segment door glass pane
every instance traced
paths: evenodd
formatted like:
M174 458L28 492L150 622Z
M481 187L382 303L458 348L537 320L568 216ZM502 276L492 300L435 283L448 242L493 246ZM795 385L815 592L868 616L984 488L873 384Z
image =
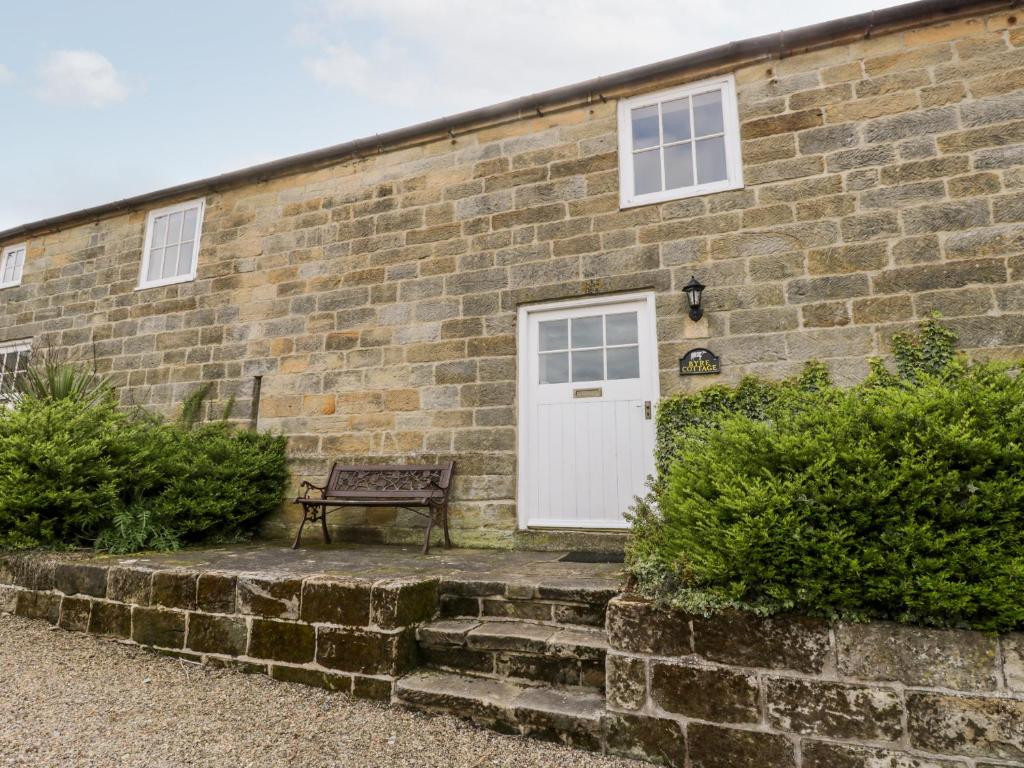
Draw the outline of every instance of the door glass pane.
M572 382L589 381L598 381L604 379L604 372L603 368L604 356L602 349L592 349L594 350L572 351Z
M637 316L635 312L611 314L606 316L606 344L610 345L629 344L636 344L638 339L637 324Z
M724 132L721 91L714 91L693 96L693 102L695 135L700 136Z
M565 349L568 347L568 321L564 319L560 320L542 321L539 324L539 347L541 351Z
M163 247L166 241L167 221L167 216L162 216L155 219L153 223L153 232L151 240L151 245L154 249Z
M634 174L634 193L638 195L661 191L661 166L660 151L658 149L633 154Z
M666 189L671 189L693 185L692 150L692 144L688 142L683 144L675 145L665 148Z
M647 106L631 110L633 146L634 150L642 149L657 146L659 142L658 117L658 105Z
M662 108L663 132L663 142L667 144L691 138L689 106L689 97L663 103Z
M607 348L607 379L630 379L639 377L639 355L637 346Z
M698 181L702 184L726 179L727 175L724 137L717 137L709 139L703 139L696 142L697 154L697 167Z
M602 321L602 315L577 318L572 319L572 348L591 347L599 347L603 344Z
M543 353L539 355L540 365L540 384L550 384L565 383L569 381L568 368L569 352L556 352L554 353Z

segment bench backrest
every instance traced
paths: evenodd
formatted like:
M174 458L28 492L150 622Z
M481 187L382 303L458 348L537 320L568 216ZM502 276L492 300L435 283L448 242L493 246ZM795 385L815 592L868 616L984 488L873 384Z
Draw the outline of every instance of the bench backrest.
M332 466L326 489L326 498L367 499L387 499L444 498L447 494L454 468L454 460L443 464L427 465L391 465L383 464L361 465L344 465L336 463Z

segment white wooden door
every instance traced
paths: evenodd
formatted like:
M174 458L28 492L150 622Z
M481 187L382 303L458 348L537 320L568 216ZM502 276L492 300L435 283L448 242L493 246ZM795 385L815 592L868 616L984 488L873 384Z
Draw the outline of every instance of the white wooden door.
M519 519L522 527L623 528L629 524L623 519L635 496L643 494L646 477L654 471L654 431L653 407L658 395L653 295L626 297L564 303L520 310L519 354L520 380Z

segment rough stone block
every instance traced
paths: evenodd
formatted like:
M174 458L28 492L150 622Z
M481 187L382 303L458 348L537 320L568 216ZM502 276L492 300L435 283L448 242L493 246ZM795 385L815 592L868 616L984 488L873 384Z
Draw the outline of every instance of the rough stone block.
M184 610L194 610L196 606L197 574L192 572L184 571L158 571L153 574L151 604L169 608L176 608Z
M153 570L118 566L109 568L107 598L117 602L145 606L149 605L151 601Z
M132 639L139 644L175 649L182 649L184 642L186 613L155 608L134 607L132 611Z
M869 747L816 741L805 739L801 742L802 768L966 768L966 763L916 756L903 752Z
M690 723L687 728L687 743L691 768L797 768L794 743L786 736L775 734L721 727L702 723Z
M298 619L302 584L301 579L286 577L270 577L258 575L239 575L237 579L236 608L239 613L271 618L290 619Z
M853 685L803 679L776 678L765 680L767 720L777 729L798 734L826 736L839 739L851 738L878 741L896 741L903 733L902 717L903 709L899 694L894 689Z
M4 585L0 585L0 613L13 613L15 612L19 590L11 586Z
M1024 693L1024 633L1012 633L1003 636L1000 640L1002 648L1004 680L1007 687L1017 692Z
M650 601L623 595L609 602L607 612L607 624L609 644L613 648L633 652L669 656L687 655L691 653L690 615L655 607Z
M481 611L480 600L474 597L463 597L455 595L441 595L440 600L440 616L444 618L471 617L475 617L479 616Z
M62 600L58 626L68 631L87 632L90 622L91 602L88 598L66 597Z
M506 652L495 653L495 671L499 676L542 682L552 685L567 686L577 686L581 684L581 672L579 662L538 654L522 654Z
M119 603L99 601L94 601L92 608L88 630L90 634L116 637L126 639L132 635L132 618L130 606Z
M268 664L256 663L233 658L225 658L214 656L206 656L203 660L204 664L212 668L225 669L240 672L246 674L269 674Z
M61 595L47 592L40 592L25 590L18 593L15 609L15 614L25 618L45 620L51 624L56 624L59 620L61 600Z
M322 666L343 671L375 675L397 675L411 668L415 661L415 641L411 632L387 633L358 629L340 629L321 627L317 631L316 661Z
M724 669L657 662L651 662L651 698L663 710L697 719L722 723L756 723L760 720L759 689L756 677Z
M684 768L686 755L686 743L680 724L674 721L648 717L618 714L606 716L604 720L607 747L610 754L642 760L674 768Z
M489 599L484 598L482 602L482 615L488 617L496 617L547 622L552 620L552 614L553 604L545 601L531 600L508 600L499 598Z
M1024 700L959 696L947 694L910 692L907 696L908 726L911 746L928 752L960 756L985 757L1024 762Z
M940 687L967 691L996 689L997 685L997 640L978 632L951 630L938 630L884 623L843 624L836 627L835 634L838 653L838 670L843 675L874 681L897 681L913 686Z
M201 613L189 613L186 647L197 652L221 654L231 656L245 656L247 645L248 629L243 619L209 615Z
M80 563L59 563L55 566L54 575L54 587L65 594L70 595L82 594L97 597L105 597L107 588L107 567Z
M633 711L643 708L647 695L647 676L645 660L612 652L606 658L606 694L609 707Z
M196 605L197 609L203 612L210 613L232 614L236 612L236 593L237 579L233 575L208 572L200 573L197 584Z
M334 692L339 692L348 694L352 692L352 676L318 670L274 664L270 666L270 674L273 679L285 682L297 683L320 688Z
M353 680L352 697L359 699L387 702L392 700L394 683L390 680L354 675Z
M314 658L316 650L316 638L315 629L311 626L288 621L276 621L261 619L253 619L248 651L249 657L301 664L311 662Z
M958 288L973 283L1004 283L1007 278L1006 266L1003 259L986 258L933 264L927 264L883 271L873 278L873 292L880 293L918 292L933 290Z
M367 626L370 622L370 603L371 585L365 582L338 580L324 577L308 579L303 583L300 617L304 622L354 626Z
M591 626L596 627L604 627L605 623L607 604L579 604L557 603L553 605L553 620L559 624Z
M423 663L430 666L448 668L468 672L478 672L493 673L495 669L494 653L489 651L474 651L459 647L446 648L433 646L420 646L419 655Z
M693 640L696 653L710 660L728 664L775 669L791 669L811 673L822 672L826 667L830 647L828 626L825 622L798 616L778 616L766 618L735 611L729 611L710 617L693 616Z
M438 614L438 591L439 583L438 579L406 578L389 580L373 584L371 599L370 623L385 629L396 629L431 620Z

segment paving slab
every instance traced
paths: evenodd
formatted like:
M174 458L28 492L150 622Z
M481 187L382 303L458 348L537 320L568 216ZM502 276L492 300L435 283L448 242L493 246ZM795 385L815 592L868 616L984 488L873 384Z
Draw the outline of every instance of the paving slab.
M544 552L454 548L449 550L438 548L424 556L416 546L357 544L308 545L296 550L277 542L254 542L244 544L194 548L165 553L145 553L128 557L74 553L58 559L139 569L271 575L280 578L322 575L371 582L396 578L439 578L442 593L471 595L504 594L507 587L515 597L550 595L548 599L605 601L608 595L619 591L623 583L623 564L559 562L564 552Z

